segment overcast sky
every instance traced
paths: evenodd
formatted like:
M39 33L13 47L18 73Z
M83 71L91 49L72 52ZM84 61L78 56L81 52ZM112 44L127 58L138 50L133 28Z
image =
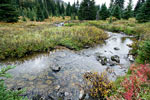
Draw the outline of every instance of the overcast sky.
M95 0L96 2L96 4L100 4L100 5L104 3L106 3L107 6L109 6L110 2L110 0ZM62 0L65 1L67 3L68 2L72 3L70 4L75 3L73 2L78 0L64 0ZM135 5L137 2L137 0L131 0L133 1L133 5ZM126 1L126 6L129 1L130 0L128 0L124 0ZM83 0L79 0L81 2Z

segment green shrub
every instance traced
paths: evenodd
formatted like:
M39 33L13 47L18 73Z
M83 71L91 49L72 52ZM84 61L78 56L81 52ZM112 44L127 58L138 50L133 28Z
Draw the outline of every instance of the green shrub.
M20 96L24 91L25 90L21 90L17 91L19 90L13 91L12 91L8 89L7 88L4 83L4 78L9 78L12 76L10 74L6 73L7 71L15 67L7 66L9 67L3 68L0 70L0 79L1 77L0 82L0 100L27 100L27 98L25 98L21 96Z
M142 64L146 63L150 63L150 40L147 40L141 43L138 51L138 55L136 60L138 63L142 63Z

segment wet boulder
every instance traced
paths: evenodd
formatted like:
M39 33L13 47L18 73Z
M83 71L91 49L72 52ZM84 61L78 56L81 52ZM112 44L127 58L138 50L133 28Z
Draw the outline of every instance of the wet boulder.
M112 55L111 60L115 62L120 63L120 57L117 55L114 56L113 57Z
M134 62L134 58L133 55L128 55L128 58L130 62Z
M80 92L79 96L79 100L84 100L86 96L85 91L82 89Z
M98 52L94 54L96 57L97 61L101 60L100 59L102 54Z
M113 49L117 51L121 49L117 47L115 47L115 48Z
M60 71L61 69L61 67L59 66L51 66L52 71L56 73Z
M103 65L107 65L107 57L103 56L101 56L100 59L100 63Z
M110 60L109 63L108 61L109 66L115 66L117 64L115 62Z

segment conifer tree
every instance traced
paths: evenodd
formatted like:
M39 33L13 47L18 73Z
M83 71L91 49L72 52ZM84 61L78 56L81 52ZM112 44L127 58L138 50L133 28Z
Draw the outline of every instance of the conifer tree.
M64 4L62 2L61 9L62 14L64 17L65 9Z
M57 10L59 16L60 15L62 14L61 9L60 3L61 2L57 1L57 8L58 12Z
M146 1L142 6L140 9L140 10L136 18L139 22L150 22L150 0L146 0Z
M96 5L95 4L95 0L91 0L90 3L89 7L90 11L89 21L90 20L95 20L96 19L97 9Z
M118 5L122 11L124 8L124 2L126 1L122 0L115 0L115 5Z
M127 7L124 12L123 18L125 19L129 19L129 18L133 17L132 4L132 0L129 0L128 6Z
M113 10L112 15L113 16L117 18L117 19L121 19L121 10L119 6L120 5L116 5Z
M103 4L101 7L101 9L99 13L100 19L102 20L106 20L109 16L110 15L109 11L106 6L106 4Z
M71 16L71 7L70 2L68 2L66 10L66 16Z
M18 13L16 8L11 0L0 0L0 21L11 22L17 22L19 18L18 19L19 14L20 13Z
M40 6L38 4L37 9L37 15L36 13L37 16L36 21L43 21L45 19L44 16L43 12Z
M138 1L134 9L134 16L136 17L139 12L140 9L145 2L145 0L138 0Z
M113 9L114 5L114 0L110 0L109 12L112 14Z
M134 15L136 16L141 6L141 0L138 0L136 5L134 9Z
M97 13L96 9L95 2L94 0L83 0L80 6L79 11L79 19L82 20L95 20L96 18L96 11Z

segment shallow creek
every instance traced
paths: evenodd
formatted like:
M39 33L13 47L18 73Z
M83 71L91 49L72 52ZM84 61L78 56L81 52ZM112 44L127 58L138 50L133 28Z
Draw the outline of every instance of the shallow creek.
M24 95L32 99L34 95L37 95L37 98L41 98L39 97L45 98L45 100L59 100L58 98L62 98L60 100L78 100L79 98L81 87L79 85L84 84L83 79L83 74L86 72L102 72L107 69L110 80L114 80L119 76L125 75L126 72L131 63L130 62L128 58L128 54L131 49L127 45L132 43L131 37L123 34L107 32L109 34L110 38L106 40L105 44L86 49L79 51L73 51L66 49L57 50L53 52L51 52L47 54L39 54L33 57L27 59L14 61L10 61L0 62L0 67L9 65L13 65L17 67L16 68L9 71L13 76L13 78L6 80L6 83L9 89L17 89L26 88L27 92ZM112 67L108 62L106 65L102 65L97 59L98 55L107 57L107 60L110 60L112 56L116 55L119 56L120 60L120 64L116 64ZM56 67L61 70L57 72L52 69ZM34 100L37 100L35 97Z

